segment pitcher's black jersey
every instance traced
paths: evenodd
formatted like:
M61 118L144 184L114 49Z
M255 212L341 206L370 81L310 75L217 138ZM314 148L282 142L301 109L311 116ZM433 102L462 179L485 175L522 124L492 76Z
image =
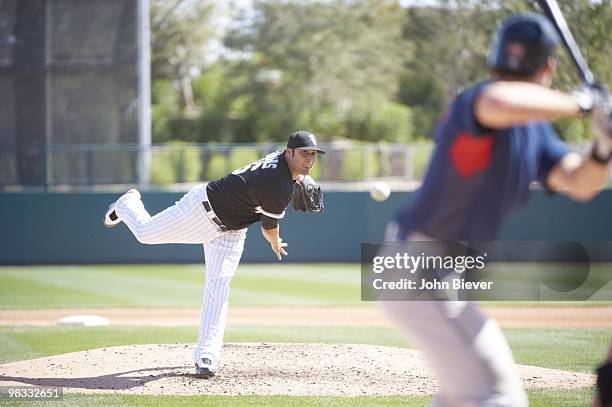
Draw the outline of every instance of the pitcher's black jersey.
M221 221L228 229L235 230L247 227L251 224L261 220L264 229L273 229L284 216L287 207L292 197L294 182L283 150L272 153L253 163L234 171L221 179L210 182L207 187L208 198L214 211Z

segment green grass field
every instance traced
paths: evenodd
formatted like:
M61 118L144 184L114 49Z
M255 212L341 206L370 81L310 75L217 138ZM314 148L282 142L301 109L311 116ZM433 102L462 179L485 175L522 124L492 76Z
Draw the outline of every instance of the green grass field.
M194 396L190 397L164 396L153 397L147 396L93 396L85 395L79 396L69 395L61 402L62 406L183 406L201 405L206 406L257 407L265 406L310 407L366 407L377 406L400 407L419 407L427 405L431 398L422 396L400 397L396 396L380 397L297 397L275 396ZM549 407L553 406L574 407L585 407L585 401L593 397L590 389L581 389L576 391L554 391L542 390L530 392L529 397L531 407ZM58 402L49 402L44 405L49 406L58 405ZM43 405L42 403L32 403L32 405Z
M201 307L204 278L204 265L155 265L129 266L58 266L36 267L0 267L0 308L9 309L63 308L80 307ZM232 283L231 306L314 305L360 305L359 265L313 265L268 264L264 265L241 265Z
M197 307L201 305L205 269L200 265L148 265L144 266L60 266L38 267L0 267L0 309L31 309L97 307ZM360 301L359 265L274 265L242 265L232 283L231 306L374 306ZM28 327L0 326L0 363L95 348L139 343L192 343L196 341L197 327L114 326L89 328L65 327ZM505 333L518 363L590 373L603 356L612 336L612 329L505 329ZM253 406L257 405L334 406L382 405L389 406L420 406L428 404L429 397L373 397L355 398L331 397L226 397L76 396L70 395L63 401L64 405L191 405L195 404ZM410 346L395 329L376 327L264 327L252 325L228 326L226 342L295 342L362 343L392 346ZM592 395L590 388L564 391L539 390L529 392L531 406L572 406L587 405ZM508 306L525 304L521 303L503 303Z
M89 265L87 266L0 267L0 309L38 309L92 307L200 307L205 277L203 265L127 265L123 266ZM359 264L309 264L303 265L281 264L266 264L262 265L241 265L232 283L231 306L262 306L307 305L328 306L339 305L366 306L373 304L361 302ZM551 306L574 305L578 303L524 301L520 302L496 302L483 302L483 306ZM612 304L608 302L581 302L585 306Z

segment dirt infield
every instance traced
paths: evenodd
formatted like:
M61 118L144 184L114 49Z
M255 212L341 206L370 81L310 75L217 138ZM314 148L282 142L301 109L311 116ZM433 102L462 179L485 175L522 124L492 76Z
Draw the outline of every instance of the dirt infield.
M230 308L228 319L229 325L296 326L393 326L377 307L252 307L250 308ZM198 325L200 318L200 308L114 309L110 308L89 308L84 309L14 310L0 310L0 325L23 325L46 326L55 325L60 318L72 315L86 314L104 316L114 325L142 325L171 326ZM555 328L612 328L612 307L491 307L483 308L484 312L495 318L503 328L528 328L532 327Z
M191 360L192 344L154 345L132 345L78 352L0 365L0 385L32 385L64 387L67 393L107 393L165 395L269 395L322 396L427 395L434 394L437 388L431 373L419 351L382 346L343 344L285 344L241 343L225 345L218 375L214 379L206 380L195 377ZM594 386L594 375L519 365L520 375L525 388L567 389Z

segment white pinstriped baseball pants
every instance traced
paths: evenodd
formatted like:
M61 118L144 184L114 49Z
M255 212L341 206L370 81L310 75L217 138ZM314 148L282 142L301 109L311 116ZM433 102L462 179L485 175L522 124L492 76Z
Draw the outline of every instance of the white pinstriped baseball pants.
M151 217L137 194L128 194L119 199L115 206L115 210L120 219L124 222L139 242L146 244L203 244L206 264L206 279L197 347L194 352L194 359L206 357L217 363L222 348L227 314L231 280L238 266L243 250L247 229L222 232L210 218L202 204L207 198L205 185L200 185L193 188L172 206Z

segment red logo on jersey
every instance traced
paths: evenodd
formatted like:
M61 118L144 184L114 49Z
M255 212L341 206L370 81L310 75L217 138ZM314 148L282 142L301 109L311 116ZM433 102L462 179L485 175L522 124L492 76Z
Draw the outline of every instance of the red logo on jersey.
M493 136L488 135L477 137L467 132L462 132L456 138L451 145L449 153L451 161L461 178L468 178L488 168L491 161L493 142Z

